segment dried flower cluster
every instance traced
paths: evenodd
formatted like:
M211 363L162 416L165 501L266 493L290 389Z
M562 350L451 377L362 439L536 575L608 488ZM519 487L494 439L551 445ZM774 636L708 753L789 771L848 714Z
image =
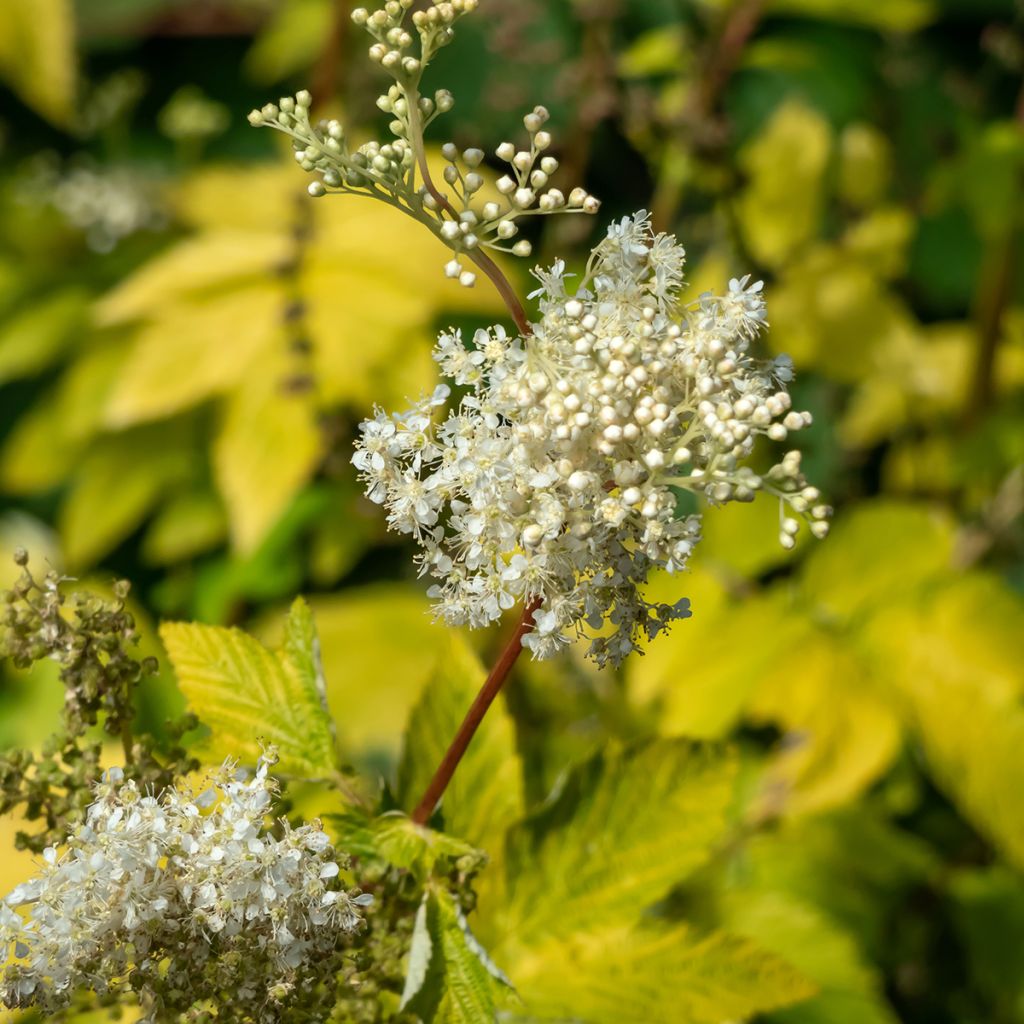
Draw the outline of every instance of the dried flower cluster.
M544 128L549 112L540 105L522 119L529 138L529 148L519 149L507 140L497 147L496 156L510 167L495 183L500 200L478 201L485 184L482 150L471 148L460 153L453 143L443 145L443 179L450 193L438 192L429 177L423 141L423 129L455 103L449 90L438 89L432 98L419 95L422 71L439 49L451 41L454 22L477 7L477 0L452 0L412 14L412 33L404 25L412 0L392 0L377 11L356 8L352 19L375 39L369 56L394 78L394 84L378 98L377 106L392 117L389 127L394 139L384 144L372 141L350 149L343 126L336 120L310 121L311 96L306 90L250 113L250 124L272 127L292 137L295 159L303 169L317 176L307 189L314 198L333 192L361 194L384 200L423 223L457 255L445 267L446 274L468 287L474 285L477 275L460 261L484 248L529 257L532 245L525 238L512 242L519 231L517 219L530 215L569 212L597 213L600 203L582 188L573 188L568 196L548 183L560 164L547 152L553 140Z
M116 768L99 784L85 821L71 836L65 853L48 847L40 875L16 888L0 905L0 957L15 954L0 976L0 1002L9 1007L34 1005L50 1012L68 1004L77 987L103 993L128 988L145 993L149 1019L164 1020L206 999L228 1000L234 1020L279 1020L279 1004L297 984L311 985L342 970L346 937L360 925L356 907L370 903L370 896L351 896L338 887L339 864L319 823L292 829L282 822L278 839L263 826L272 798L271 757L262 759L251 781L227 764L200 795L169 788L159 799L144 794Z
M65 692L62 710L62 729L47 740L40 755L24 749L0 753L0 814L20 805L28 822L42 821L44 828L32 834L18 833L18 845L39 852L46 846L61 841L69 828L81 818L90 799L90 787L98 778L102 738L91 728L101 721L105 732L121 739L131 776L145 786L159 790L198 765L178 741L198 723L190 714L167 724L165 743L146 735L131 734L136 687L159 668L155 658L138 659L133 652L139 640L134 618L124 605L131 586L126 580L115 582L113 598L82 590L67 592L65 579L52 570L37 579L29 569L27 553L20 549L14 557L22 572L10 590L0 591L0 658L10 658L15 667L25 668L41 660L57 662Z
M680 310L684 252L672 236L654 234L645 212L614 225L594 252L575 295L567 294L563 264L538 272L541 319L530 338L509 338L501 327L478 332L469 348L457 332L440 336L435 355L444 374L468 393L439 426L433 416L450 394L445 386L407 411L366 420L354 459L371 499L387 507L389 526L417 538L422 571L441 581L432 589L439 615L451 624L487 625L518 602L541 601L525 643L539 657L551 656L574 634L601 629L587 652L600 663L617 663L675 619L689 615L688 602L650 604L641 593L652 569L682 570L701 533L698 515L677 516L677 487L701 494L711 505L752 500L759 491L776 496L824 537L830 512L800 474L800 454L792 451L763 475L746 464L759 436L779 441L810 423L810 414L793 411L785 383L792 376L789 360L757 361L749 348L766 321L760 283L733 280L725 296L706 295ZM799 522L783 514L779 539L790 547Z

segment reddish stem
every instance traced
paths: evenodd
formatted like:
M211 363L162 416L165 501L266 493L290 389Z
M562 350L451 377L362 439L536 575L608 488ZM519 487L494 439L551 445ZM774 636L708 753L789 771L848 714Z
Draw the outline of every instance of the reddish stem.
M411 815L412 821L420 825L425 825L431 816L490 706L500 691L522 649L522 638L534 627L533 616L541 603L541 598L535 598L525 606L515 632L497 660L470 708L418 805Z

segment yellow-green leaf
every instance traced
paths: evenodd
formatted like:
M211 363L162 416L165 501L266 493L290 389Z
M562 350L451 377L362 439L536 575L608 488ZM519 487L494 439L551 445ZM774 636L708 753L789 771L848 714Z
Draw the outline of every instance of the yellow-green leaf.
M80 289L70 288L54 292L35 301L27 308L17 313L0 326L0 384L37 373L51 365L76 338L86 323L88 304L87 294Z
M502 918L503 947L534 946L544 935L569 935L615 921L635 922L645 909L709 858L714 843L725 827L725 813L732 796L735 765L733 758L721 750L677 740L657 740L634 750L603 752L573 771L548 804L509 835L507 905L494 909Z
M587 929L569 939L540 942L511 966L513 979L530 1013L538 1019L574 1020L583 1024L649 1024L670 1021L674 1024L713 1024L742 1019L794 1003L813 995L816 986L786 961L743 937L718 931L702 936L683 924L665 928L632 928L613 922Z
M284 298L268 282L234 289L230 293L201 301L179 302L138 330L107 406L106 422L115 427L164 417L235 387L253 365L262 365L263 355L276 340L285 347L279 319Z
M276 746L280 759L277 769L283 773L312 778L330 777L336 769L331 719L325 707L323 681L312 614L302 598L294 602L286 623L284 646L274 651L240 630L189 623L165 623L159 631L177 675L178 683L190 706L212 733L204 749L208 758L234 757L254 763L266 743Z
M213 446L214 473L217 485L227 507L233 545L241 555L254 551L313 473L321 453L321 444L312 397L307 391L288 389L286 382L288 367L285 359L267 359L249 369L244 381L231 395Z
M71 0L5 0L0 9L0 73L28 105L55 124L66 125L73 119L76 91L77 64L74 11Z
M750 250L759 263L774 267L779 266L817 232L823 199L823 180L831 146L831 136L827 122L820 114L798 101L787 101L779 107L760 136L743 150L739 160L750 181L738 200L739 222Z

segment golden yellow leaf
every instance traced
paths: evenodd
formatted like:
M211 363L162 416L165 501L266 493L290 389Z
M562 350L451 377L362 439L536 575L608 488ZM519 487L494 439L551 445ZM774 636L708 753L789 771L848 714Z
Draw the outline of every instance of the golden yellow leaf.
M74 10L71 0L5 0L0 7L0 73L28 105L55 124L66 126L73 118L77 80L77 64Z
M801 102L792 100L780 105L761 134L740 153L740 164L750 180L737 201L739 223L750 251L760 264L777 268L814 236L818 227L823 199L823 179L831 147L831 132L823 116Z
M290 390L286 385L288 369L286 359L266 359L248 369L240 385L228 398L220 427L214 440L213 460L215 480L228 511L232 544L239 553L252 553L315 470L322 448L311 392Z

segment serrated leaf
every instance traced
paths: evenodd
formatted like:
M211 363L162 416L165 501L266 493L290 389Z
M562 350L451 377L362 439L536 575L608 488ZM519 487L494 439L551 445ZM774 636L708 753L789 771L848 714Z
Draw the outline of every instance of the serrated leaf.
M580 932L569 940L553 940L533 946L527 955L513 964L513 975L533 1020L571 1020L586 1024L648 1024L655 1021L671 1021L675 1024L719 1024L723 1021L739 1020L802 1000L815 993L815 986L790 964L747 939L718 931L704 936L683 925L665 928L631 928L613 923Z
M74 113L77 69L74 11L71 0L6 0L0 9L0 73L28 105L54 123L62 126L69 123Z
M613 921L631 922L706 860L725 826L725 813L732 796L735 765L733 757L719 749L666 738L626 751L601 753L571 772L547 806L510 833L508 844L508 892L502 930L506 943L535 943L545 935L568 935Z
M494 703L483 720L444 795L441 807L445 830L485 850L499 850L507 826L522 817L524 806L522 771L516 751L513 722L500 702ZM399 799L411 811L427 786L485 678L486 671L463 639L452 637L417 705L411 710L398 777Z
M452 897L442 889L435 888L430 897L430 915L433 919L433 939L438 958L444 958L444 990L435 1019L440 1024L488 1024L497 1018L491 972L468 941L464 920Z
M165 623L159 631L176 673L180 688L193 710L213 732L206 749L209 758L235 757L252 763L261 755L261 743L276 745L280 759L277 769L283 773L314 778L330 777L336 769L331 719L322 705L316 669L315 640L309 609L301 598L294 603L287 621L285 647L272 651L241 630L190 623Z
M761 893L740 888L731 893L724 907L726 927L755 941L764 948L782 956L819 987L819 994L795 1007L773 1013L771 1019L788 1024L820 1024L823 1020L833 1024L897 1024L897 1018L883 997L881 981L874 970L868 966L852 938L822 913L787 894Z

